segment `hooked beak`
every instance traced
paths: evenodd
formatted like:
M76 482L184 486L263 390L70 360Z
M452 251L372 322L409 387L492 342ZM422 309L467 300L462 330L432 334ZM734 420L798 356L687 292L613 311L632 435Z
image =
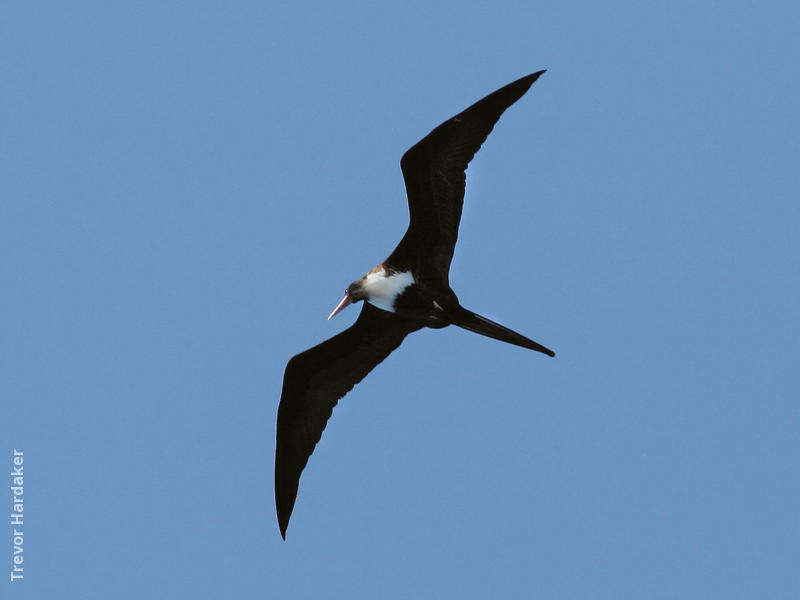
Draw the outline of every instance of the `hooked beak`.
M346 292L344 297L328 317L328 321L329 320L353 302L351 296Z

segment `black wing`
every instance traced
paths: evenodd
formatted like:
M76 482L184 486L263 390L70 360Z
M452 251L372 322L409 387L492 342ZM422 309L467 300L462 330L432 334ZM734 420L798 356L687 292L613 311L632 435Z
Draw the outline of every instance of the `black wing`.
M429 134L405 153L400 161L407 192L410 215L410 225L402 240L387 261L396 265L408 266L431 265L446 284L457 238L463 203L465 184L465 170L503 112L523 95L544 71L539 71L504 86L437 127Z
M301 473L320 438L335 405L346 394L397 347L408 334L421 328L416 322L409 321L364 302L360 316L351 327L330 339L293 357L287 364L278 412L275 466L275 500L280 531L283 538L295 503Z

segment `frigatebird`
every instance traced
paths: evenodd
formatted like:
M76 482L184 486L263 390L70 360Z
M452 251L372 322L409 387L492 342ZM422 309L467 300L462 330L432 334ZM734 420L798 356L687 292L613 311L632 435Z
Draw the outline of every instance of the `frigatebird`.
M553 356L554 352L538 343L461 306L449 283L449 270L455 247L465 191L466 168L504 111L521 97L542 74L544 70L523 77L495 91L437 127L404 154L401 164L409 204L410 224L399 244L387 259L347 287L344 297L327 319L332 318L351 303L364 300L360 315L352 326L330 339L291 358L286 367L277 419L275 470L275 498L280 533L284 539L297 494L300 476L339 400L402 343L407 335L424 327L439 328L454 325L502 341Z

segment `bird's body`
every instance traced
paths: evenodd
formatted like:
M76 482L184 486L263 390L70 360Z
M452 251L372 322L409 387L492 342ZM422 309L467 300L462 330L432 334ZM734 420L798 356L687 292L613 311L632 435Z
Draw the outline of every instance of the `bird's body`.
M398 300L405 295L408 288L415 285L415 279L412 271L395 271L387 270L383 265L379 265L365 275L363 287L368 301L376 307L389 312L404 312L402 300L398 305Z
M329 318L334 316L354 299L361 299L376 307L406 319L418 321L421 326L442 327L450 323L442 322L441 315L443 307L457 302L455 295L448 287L437 286L409 270L400 271L383 262L369 272L360 280L350 285L345 297L351 301L337 307Z
M351 303L364 300L362 311L354 325L330 339L292 358L286 367L278 415L275 472L276 507L281 534L284 538L297 493L299 478L338 400L401 344L406 335L424 327L441 328L452 324L489 337L554 356L551 350L503 326L463 308L449 284L449 268L456 242L464 194L466 167L505 109L521 97L544 71L540 71L504 86L439 126L409 150L400 161L409 200L410 223L404 237L389 257L347 288L344 297L328 318L333 317Z

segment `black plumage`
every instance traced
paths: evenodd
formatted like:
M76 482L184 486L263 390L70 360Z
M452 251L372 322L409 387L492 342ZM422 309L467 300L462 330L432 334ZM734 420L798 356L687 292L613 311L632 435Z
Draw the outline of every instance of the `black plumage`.
M503 341L554 356L552 351L522 335L462 307L449 284L449 270L457 238L464 197L466 168L504 111L524 94L544 71L539 71L504 86L437 127L404 154L401 163L409 204L410 224L401 241L391 255L363 278L352 283L331 317L353 301L365 300L359 317L351 327L330 339L293 357L286 367L278 412L275 467L275 499L280 531L284 538L296 498L300 476L338 401L394 350L408 334L424 327L440 328L451 324ZM376 293L375 281L386 282L400 276L393 296L386 298L383 289Z

